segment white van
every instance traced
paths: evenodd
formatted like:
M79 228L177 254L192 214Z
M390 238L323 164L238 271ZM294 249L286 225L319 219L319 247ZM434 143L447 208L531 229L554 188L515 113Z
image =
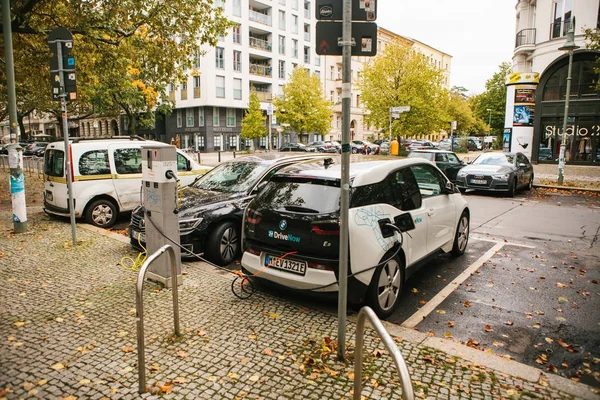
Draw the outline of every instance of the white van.
M140 203L141 175L141 149L143 145L157 144L157 142L135 138L126 137L106 139L74 138L70 140L69 148L73 175L73 185L74 210L76 218L83 218L90 224L105 228L113 225L119 213L133 210ZM64 140L48 144L44 157L44 211L51 215L69 216L67 184L65 170ZM211 168L199 165L181 150L177 149L177 174L182 186L190 185L197 177Z

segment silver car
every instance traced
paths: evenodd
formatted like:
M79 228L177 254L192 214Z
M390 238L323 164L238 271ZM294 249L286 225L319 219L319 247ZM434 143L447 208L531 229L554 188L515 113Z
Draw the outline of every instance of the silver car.
M456 186L462 191L469 189L492 191L500 191L507 192L508 196L513 197L516 191L521 188L528 190L532 188L534 177L533 167L527 157L522 153L503 153L493 152L479 155L474 161L470 163L459 171L456 178Z

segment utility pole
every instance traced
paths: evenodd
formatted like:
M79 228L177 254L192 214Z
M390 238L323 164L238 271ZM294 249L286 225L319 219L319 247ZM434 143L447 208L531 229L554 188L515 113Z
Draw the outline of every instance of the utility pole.
M24 182L22 148L18 143L20 135L17 117L16 96L12 36L10 5L10 0L2 0L3 27L3 31L5 51L5 60L7 83L7 90L10 130L10 138L11 144L8 148L9 156L10 180L10 186L13 220L13 228L15 233L23 233L27 231L27 219Z

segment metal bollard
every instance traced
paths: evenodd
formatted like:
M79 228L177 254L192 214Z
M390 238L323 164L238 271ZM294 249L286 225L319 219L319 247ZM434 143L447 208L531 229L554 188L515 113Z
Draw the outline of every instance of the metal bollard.
M233 150L233 156L234 160L236 157L236 152L237 151Z
M218 154L218 161L220 164L221 160L221 152L219 149Z

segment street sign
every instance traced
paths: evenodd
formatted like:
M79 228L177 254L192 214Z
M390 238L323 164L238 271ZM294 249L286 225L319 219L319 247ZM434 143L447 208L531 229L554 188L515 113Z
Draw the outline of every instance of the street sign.
M319 55L328 55L341 56L343 48L337 43L341 40L343 32L343 22L329 22L319 21L316 25L316 53ZM375 56L377 53L377 24L370 22L360 22L356 23L352 22L352 39L355 44L351 50L351 56Z
M50 60L50 76L52 92L52 99L59 100L63 97L67 100L77 100L77 93L75 67L75 58L69 54L73 48L73 37L70 31L62 26L51 31L47 38L48 43L54 56Z
M57 54L57 43L60 41L62 44L62 55L64 56L69 54L73 47L73 35L68 29L63 27L58 27L60 28L56 28L50 32L47 38L47 41L53 54L56 56Z
M317 0L316 5L316 20L343 21L343 0ZM376 0L352 0L352 21L375 21L377 16Z
M391 107L390 110L391 113L398 113L409 112L411 108L410 106L402 106L398 107Z

